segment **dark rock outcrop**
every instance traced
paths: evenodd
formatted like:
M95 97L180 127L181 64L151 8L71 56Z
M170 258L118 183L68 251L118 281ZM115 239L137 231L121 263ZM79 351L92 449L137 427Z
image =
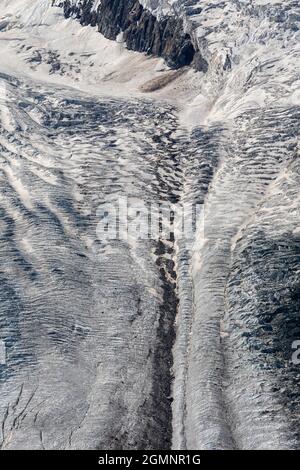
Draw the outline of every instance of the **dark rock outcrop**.
M184 31L183 19L169 16L159 20L149 11L143 8L138 0L103 0L97 10L93 10L93 0L84 0L77 5L72 4L70 0L65 0L58 5L64 8L64 14L66 18L73 17L79 20L82 25L86 25L97 26L99 31L108 39L115 40L121 32L128 49L154 55L160 57L164 58L169 66L176 69L186 66L191 65L198 70L206 72L208 67L207 62L195 48L190 35Z

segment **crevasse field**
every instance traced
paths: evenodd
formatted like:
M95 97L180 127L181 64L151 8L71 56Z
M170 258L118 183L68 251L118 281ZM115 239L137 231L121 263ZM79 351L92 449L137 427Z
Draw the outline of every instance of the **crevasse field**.
M299 148L300 86L300 9L298 0L266 0L190 1L144 0L139 3L161 21L168 15L180 19L209 67L201 72L189 66L172 71L162 58L128 49L121 30L115 41L107 39L94 26L79 24L83 7L94 13L102 7L100 1L0 0L0 448L10 449L299 449L300 321L300 171ZM141 203L155 207L197 207L194 230L186 238L175 227L170 236L136 237L134 230L125 236L105 238L100 229L108 207L113 207L120 200L130 202L129 220L141 222ZM66 19L63 7L79 8Z

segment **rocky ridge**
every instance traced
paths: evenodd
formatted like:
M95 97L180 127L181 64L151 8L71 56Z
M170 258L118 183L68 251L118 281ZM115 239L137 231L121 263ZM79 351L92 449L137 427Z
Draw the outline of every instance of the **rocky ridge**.
M142 52L164 58L169 66L176 69L186 66L191 65L198 70L207 71L207 64L195 47L188 32L185 31L183 19L169 15L159 19L155 16L137 0L102 0L100 4L91 0L73 1L67 0L65 1L54 2L54 4L63 7L65 18L73 17L79 20L82 25L90 25L98 28L99 32L103 34L106 38L114 40L118 38L126 43L127 48L131 50Z

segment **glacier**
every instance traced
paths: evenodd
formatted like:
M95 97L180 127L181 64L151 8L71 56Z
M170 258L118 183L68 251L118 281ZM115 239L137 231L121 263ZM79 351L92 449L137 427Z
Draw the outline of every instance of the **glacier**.
M299 449L299 363L293 359L300 333L300 197L299 124L300 110L299 71L300 3L292 0L129 0L0 0L0 211L1 215L0 272L0 449ZM102 209L122 198L137 204L200 207L196 229L187 239L172 232L171 237L102 240L96 233Z

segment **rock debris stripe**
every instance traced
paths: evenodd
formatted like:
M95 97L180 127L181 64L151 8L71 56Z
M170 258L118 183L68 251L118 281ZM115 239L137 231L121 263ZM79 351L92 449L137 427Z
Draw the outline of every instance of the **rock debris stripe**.
M96 10L94 7L94 2L90 0L84 0L78 3L73 4L70 0L66 0L55 4L64 8L64 14L66 18L73 17L78 19L82 25L90 25L94 27L98 27L99 32L109 39L114 40L122 33L123 39L126 44L128 49L145 53L164 58L170 67L176 69L186 66L192 66L199 71L207 72L208 64L197 49L190 36L185 30L182 18L171 16L164 17L159 20L149 11L142 6L138 0L103 0Z

